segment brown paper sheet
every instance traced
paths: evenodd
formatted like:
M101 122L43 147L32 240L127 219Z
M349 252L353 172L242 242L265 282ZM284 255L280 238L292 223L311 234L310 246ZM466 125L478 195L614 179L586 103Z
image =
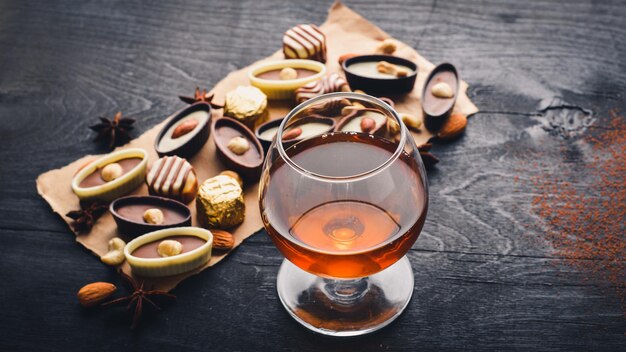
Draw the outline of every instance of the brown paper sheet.
M346 53L366 54L374 52L380 40L391 37L380 29L342 4L337 2L330 8L327 20L321 27L327 38L328 55L327 66L329 73L342 71L337 61L339 56ZM61 168L49 171L39 176L37 180L37 188L39 193L50 205L53 211L59 214L70 225L71 219L63 216L68 212L79 208L79 201L70 188L70 181L79 167L99 156L89 155ZM419 99L424 82L428 74L435 66L405 44L400 43L395 55L412 60L418 65L419 70L414 90L410 94L400 97L394 97L397 111L413 114L421 117L422 113ZM107 242L118 235L114 221L111 215L107 213L98 220L90 233L76 236L77 241L96 255L101 256L107 252ZM245 189L246 217L244 223L232 231L236 239L236 246L240 245L244 240L261 229L262 225L257 202L258 185L247 185ZM199 153L189 160L196 170L199 180L204 180L217 174L225 168L216 157L214 144L212 136ZM172 289L181 281L221 261L228 253L213 256L207 265L194 271L170 277L146 280L146 286L168 291ZM247 74L249 66L228 75L213 88L217 101L223 100L224 94L240 85L249 85ZM147 150L151 161L158 159L153 147L155 137L166 122L162 122L121 148L138 147ZM479 111L466 95L467 84L462 82L454 111L468 115ZM290 102L280 102L270 101L269 108L270 118L279 118L285 116L294 105ZM425 130L420 133L413 133L417 145L424 143L433 136ZM260 61L283 59L282 51L279 50L271 56ZM193 225L196 226L195 201L189 204L193 217ZM144 185L132 194L147 195L147 187ZM130 267L125 262L121 268L125 273L130 274ZM219 118L222 111L218 111L212 118Z

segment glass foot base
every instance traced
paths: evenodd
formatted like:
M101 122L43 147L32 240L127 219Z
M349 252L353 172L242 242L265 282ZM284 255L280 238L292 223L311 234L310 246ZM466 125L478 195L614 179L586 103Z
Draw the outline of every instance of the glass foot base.
M376 331L387 325L397 318L407 306L413 293L414 281L412 269L408 257L404 257L385 270L368 277L350 280L325 279L304 271L285 259L280 268L277 279L277 289L281 302L293 318L312 331L326 335L337 336L356 336Z

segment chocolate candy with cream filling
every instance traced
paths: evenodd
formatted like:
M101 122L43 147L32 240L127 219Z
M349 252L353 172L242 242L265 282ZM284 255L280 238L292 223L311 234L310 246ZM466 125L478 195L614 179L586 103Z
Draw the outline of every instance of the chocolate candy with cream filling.
M95 169L95 171L83 179L79 184L79 186L84 188L97 186L102 185L111 181L105 181L103 178L101 173L104 168ZM128 158L117 161L116 163L120 165L122 170L122 174L115 178L120 177L131 170L143 160L140 158Z
M172 199L155 196L127 196L116 199L112 202L109 208L112 215L117 225L118 232L127 236L135 236L158 230L172 227L191 226L191 212L185 204ZM152 214L146 214L148 210Z
M134 250L132 253L133 256L141 258L159 258L163 257L158 253L158 247L161 242L168 240L175 241L179 242L182 246L182 251L178 255L191 251L204 245L207 241L198 237L190 235L181 235L179 236L171 236L145 244Z

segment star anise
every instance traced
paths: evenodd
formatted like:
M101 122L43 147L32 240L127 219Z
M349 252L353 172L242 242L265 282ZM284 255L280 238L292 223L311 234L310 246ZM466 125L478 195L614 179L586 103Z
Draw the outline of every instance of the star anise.
M133 129L132 125L136 120L129 118L122 118L122 114L121 111L116 114L112 120L105 117L101 117L99 118L101 122L89 127L98 133L95 141L105 141L110 149L123 144L131 138L129 131Z
M134 310L131 328L133 329L138 325L143 309L144 304L148 303L153 306L157 310L161 310L152 299L155 297L164 297L172 299L176 299L176 296L167 292L158 290L144 290L144 282L140 284L131 277L120 271L121 276L129 285L133 291L131 295L109 301L102 304L102 306L108 306L128 302L127 309L130 310L134 303Z
M197 86L194 95L194 97L180 96L179 97L182 101L189 104L193 104L197 102L205 102L211 105L212 108L216 109L220 109L225 106L216 103L212 101L214 97L214 93L208 94L205 88L201 92Z
M432 143L426 143L419 146L418 145L418 150L423 162L426 169L429 169L439 162L439 159L429 152L432 146Z
M89 232L92 228L98 218L102 216L108 209L108 205L105 203L94 202L86 204L81 204L81 209L68 212L66 216L71 218L74 220L73 225L74 232L78 235L79 234Z

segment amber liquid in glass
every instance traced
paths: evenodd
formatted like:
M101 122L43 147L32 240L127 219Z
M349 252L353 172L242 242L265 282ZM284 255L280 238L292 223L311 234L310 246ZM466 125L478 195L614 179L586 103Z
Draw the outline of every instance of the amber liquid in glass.
M305 177L281 160L274 163L270 172L270 180L263 188L264 196L261 203L263 221L273 242L290 261L304 270L319 276L338 278L356 278L372 275L391 265L404 256L417 238L424 223L427 207L427 197L414 159L403 153L397 160L379 172L355 182L299 182ZM299 143L286 150L287 154L298 165L308 171L325 176L351 176L367 172L378 167L391 157L398 146L384 139L357 133L334 133L323 137L319 136Z

